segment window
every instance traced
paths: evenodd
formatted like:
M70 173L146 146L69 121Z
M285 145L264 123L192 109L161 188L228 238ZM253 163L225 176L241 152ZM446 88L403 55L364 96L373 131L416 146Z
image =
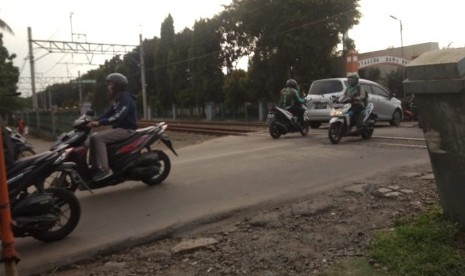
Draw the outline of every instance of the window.
M372 88L372 90L373 94L381 96L387 98L389 98L389 92L382 88L378 86L373 85Z
M311 86L309 90L309 94L316 95L320 95L329 93L333 93L342 92L343 90L343 86L341 81L337 80L326 80L322 81L314 81Z
M369 84L361 83L362 88L363 88L367 95L371 94L373 93L370 85Z

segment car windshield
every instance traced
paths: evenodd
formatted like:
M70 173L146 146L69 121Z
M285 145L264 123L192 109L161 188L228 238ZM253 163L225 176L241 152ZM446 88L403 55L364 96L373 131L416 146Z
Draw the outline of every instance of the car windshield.
M323 81L314 81L311 86L309 90L309 94L316 95L320 95L330 93L334 93L343 91L343 87L341 81L337 80L325 80Z

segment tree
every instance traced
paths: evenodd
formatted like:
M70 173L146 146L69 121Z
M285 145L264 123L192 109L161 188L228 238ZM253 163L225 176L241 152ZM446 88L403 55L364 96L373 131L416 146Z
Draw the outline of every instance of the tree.
M174 97L172 89L172 67L171 63L173 58L174 42L175 37L173 17L169 14L162 24L161 27L160 39L155 48L155 62L154 60L155 70L154 74L155 78L155 83L157 98L161 105L161 106L165 111L170 108L174 101Z
M243 70L235 70L225 77L223 89L225 96L225 100L224 100L226 108L232 108L235 112L238 107L244 103L249 100L248 94L245 92L248 91L248 80L247 73Z
M222 87L223 83L222 62L220 58L221 46L221 41L220 36L217 32L218 26L216 25L217 21L211 20L205 20L203 19L195 22L192 37L192 42L189 54L189 73L190 83L192 87L192 91L195 96L195 104L198 106L202 106L207 102L222 102L223 100Z
M17 85L19 78L19 69L13 65L13 61L16 56L15 54L10 55L8 51L4 46L3 41L3 35L4 34L0 33L0 94L11 94L17 92ZM21 108L20 102L17 97L8 97L2 96L0 103L0 114L4 118L15 110Z
M327 76L331 70L329 61L334 55L338 54L335 49L341 41L341 34L345 32L358 22L360 15L358 11L358 0L335 0L331 1L319 0L276 0L270 1L248 0L234 0L220 16L223 22L228 22L225 31L229 48L244 49L243 52L254 53L249 63L250 80L257 99L263 98L267 99L281 88L287 78L292 77L300 81L321 78Z
M404 68L402 67L394 71L392 71L388 74L386 75L387 79L387 87L399 97L405 96L402 83L404 79ZM404 100L406 99L401 99Z

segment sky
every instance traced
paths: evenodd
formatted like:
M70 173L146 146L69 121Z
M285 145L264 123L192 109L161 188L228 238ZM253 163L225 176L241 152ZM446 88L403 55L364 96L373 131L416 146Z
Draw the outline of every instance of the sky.
M222 11L224 5L230 4L232 0L133 0L129 6L126 2L102 0L40 0L3 0L0 9L0 18L12 28L15 34L4 33L4 44L10 54L16 53L15 64L21 71L19 87L24 96L31 93L29 60L25 59L28 55L27 27L31 27L32 40L74 41L94 43L133 45L139 45L139 35L147 39L159 36L161 24L170 13L174 20L175 32L181 32L185 27L192 28L196 19L210 18ZM402 40L404 46L428 42L438 42L440 48L456 47L465 47L465 35L463 29L465 25L465 0L426 1L422 0L359 0L362 17L359 24L349 31L350 38L354 39L359 53L381 50L391 47L401 47L400 23L402 22ZM112 57L99 55L91 57L67 54L47 54L44 50L34 51L36 77L68 77L77 78L78 70L82 74L98 65L81 65L85 63L101 64ZM46 87L47 83L36 82L37 92ZM393 19L391 15L398 19Z

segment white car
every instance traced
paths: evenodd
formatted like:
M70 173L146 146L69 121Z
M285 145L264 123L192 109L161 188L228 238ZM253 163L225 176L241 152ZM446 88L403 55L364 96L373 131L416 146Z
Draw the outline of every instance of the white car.
M306 97L306 105L308 109L308 114L310 118L310 125L312 128L316 128L320 127L321 123L326 123L330 121L331 101L336 97L340 97L343 93L348 85L347 78L330 78L313 81L310 87L309 92ZM377 121L386 121L395 126L399 125L403 118L403 112L400 99L399 100L386 88L375 82L364 79L359 79L360 84L368 95L368 101L373 103L374 107L373 112L377 117Z

